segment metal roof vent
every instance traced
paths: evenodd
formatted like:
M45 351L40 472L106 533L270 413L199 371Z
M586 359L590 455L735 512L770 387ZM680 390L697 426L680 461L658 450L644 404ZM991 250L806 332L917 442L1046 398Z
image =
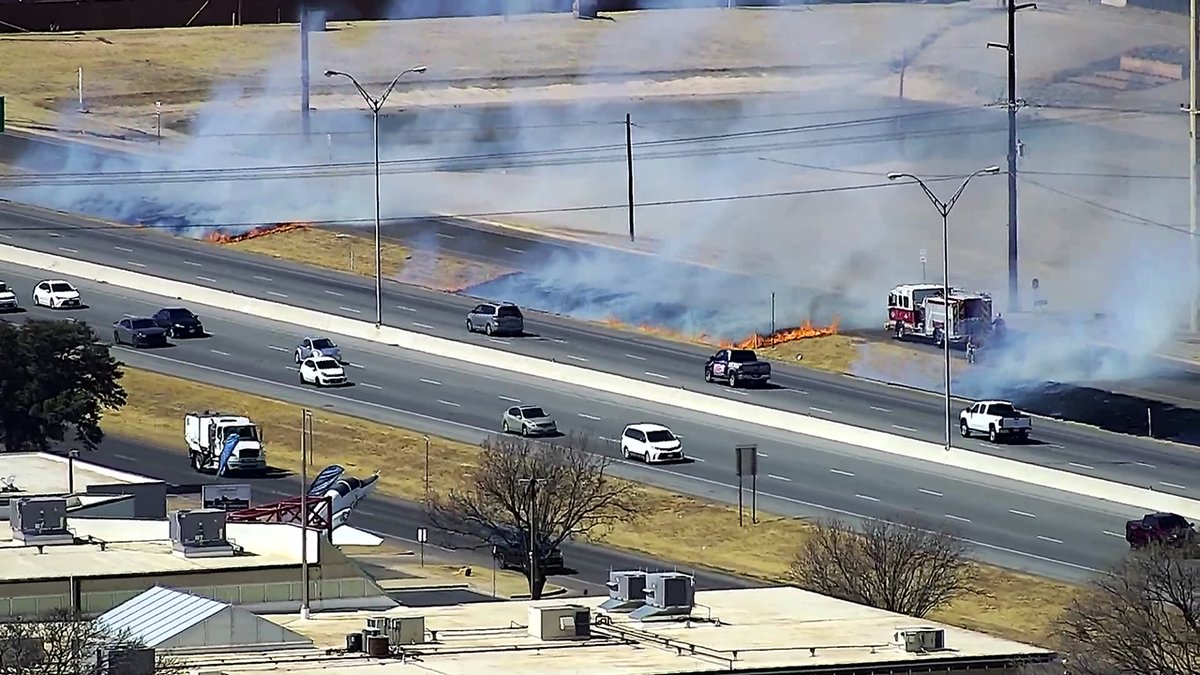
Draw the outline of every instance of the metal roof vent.
M234 548L226 537L226 512L218 509L197 509L195 510L181 510L171 514L170 525L170 535L174 552L185 557L212 557L233 556Z
M694 606L694 579L689 575L677 572L657 572L648 574L646 578L645 591L646 600L644 605L633 610L629 615L631 619L640 620L662 617L689 616Z
M66 498L56 497L34 497L17 499L10 502L10 521L14 540L22 542L25 546L61 545L75 543L74 535L68 530L66 521L67 503Z
M601 609L614 612L628 612L645 604L646 592L647 573L642 571L610 571L609 580L606 585L609 590L609 598L600 605Z

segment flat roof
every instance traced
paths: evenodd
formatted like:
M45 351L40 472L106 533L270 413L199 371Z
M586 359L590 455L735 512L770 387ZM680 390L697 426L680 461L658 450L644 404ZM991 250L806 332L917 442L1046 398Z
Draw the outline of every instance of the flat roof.
M214 571L228 571L279 566L298 566L301 562L301 529L289 524L265 523L228 523L226 533L229 540L245 549L244 554L229 557L187 558L173 552L169 534L169 521L75 518L68 518L68 527L78 539L92 537L105 543L85 543L45 546L42 551L13 540L11 527L0 527L0 583L56 579L71 577L129 576ZM318 563L318 534L310 530L308 540L308 561Z
M0 468L0 499L36 496L55 496L68 494L69 485L68 458L47 453L14 453L4 455L3 468ZM75 492L85 492L90 485L135 484L156 483L161 481L101 466L76 459L73 466ZM16 491L8 491L3 488L11 479Z
M1012 659L1051 658L1051 651L963 629L842 601L788 586L778 587L697 592L692 622L633 622L624 614L611 614L614 626L623 636L597 625L590 640L544 642L528 635L528 607L579 604L595 609L606 597L488 603L370 612L317 614L304 621L294 614L263 617L313 639L316 648L345 646L345 634L363 629L367 616L390 615L424 616L426 631L438 631L438 643L405 648L421 655L411 663L366 658L361 655L327 655L320 651L291 655L286 665L252 654L188 657L188 667L216 668L231 674L263 674L284 668L293 675L327 675L361 669L374 675L402 675L435 672L445 675L471 675L502 670L519 673L598 673L628 675L693 672L725 672L750 669L894 664L896 668L965 659L1002 662ZM945 630L945 651L911 654L892 641L896 629L929 626Z

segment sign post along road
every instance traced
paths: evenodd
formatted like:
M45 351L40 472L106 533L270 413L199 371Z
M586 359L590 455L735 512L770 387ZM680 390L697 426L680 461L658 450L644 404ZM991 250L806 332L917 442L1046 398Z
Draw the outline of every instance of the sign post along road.
M202 486L202 498L203 508L210 509L217 509L227 511L237 511L249 508L251 501L251 486L247 484L210 484Z

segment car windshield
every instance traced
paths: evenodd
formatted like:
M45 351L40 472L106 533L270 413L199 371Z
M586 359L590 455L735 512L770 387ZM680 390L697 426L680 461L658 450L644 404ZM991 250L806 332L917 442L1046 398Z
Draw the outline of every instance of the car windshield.
M497 316L502 317L521 317L522 315L519 309L513 306L502 306L498 308Z
M0 283L0 293L5 293L9 291L9 289L5 283L1 282Z
M183 308L170 308L165 310L169 318L174 321L181 321L195 319L194 315L188 310Z
M131 320L131 327L134 329L147 329L157 327L153 320L145 318L140 318Z
M668 430L652 430L647 432L646 431L647 440L652 443L661 442L669 442L675 440L675 436Z
M324 338L321 338L312 340L313 348L315 349L322 350L335 348L336 346L330 339Z
M1181 516L1172 514L1172 515L1159 516L1158 521L1160 527L1170 530L1177 529L1182 529L1187 527L1187 521Z
M231 435L236 434L240 437L239 440L244 440L255 441L259 440L257 427L251 425L249 426L231 426L225 428L225 439L229 438Z
M539 408L527 408L522 411L524 418L541 418L547 416L543 409Z
M326 359L314 362L317 368L323 370L335 370L340 368L340 365L335 361L331 359Z
M57 293L63 293L70 292L74 290L69 284L62 282L51 284L51 291Z
M1018 413L1011 404L992 404L989 410L992 415L1015 415Z
M730 361L737 363L749 363L757 360L754 351L750 350L732 350L730 354Z

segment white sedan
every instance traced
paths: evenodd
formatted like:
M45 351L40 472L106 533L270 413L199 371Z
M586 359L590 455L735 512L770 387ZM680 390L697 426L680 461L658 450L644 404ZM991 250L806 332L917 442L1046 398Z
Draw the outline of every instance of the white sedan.
M36 285L32 294L32 301L35 306L42 306L54 309L58 309L74 307L80 307L82 303L79 291L69 282L61 280L43 280Z
M684 455L681 440L667 426L645 423L626 425L621 437L621 447L623 458L637 458L647 463L657 463L684 460Z
M312 384L318 386L334 386L348 384L348 379L344 369L338 361L329 357L318 357L304 359L299 366L300 380L302 384Z

